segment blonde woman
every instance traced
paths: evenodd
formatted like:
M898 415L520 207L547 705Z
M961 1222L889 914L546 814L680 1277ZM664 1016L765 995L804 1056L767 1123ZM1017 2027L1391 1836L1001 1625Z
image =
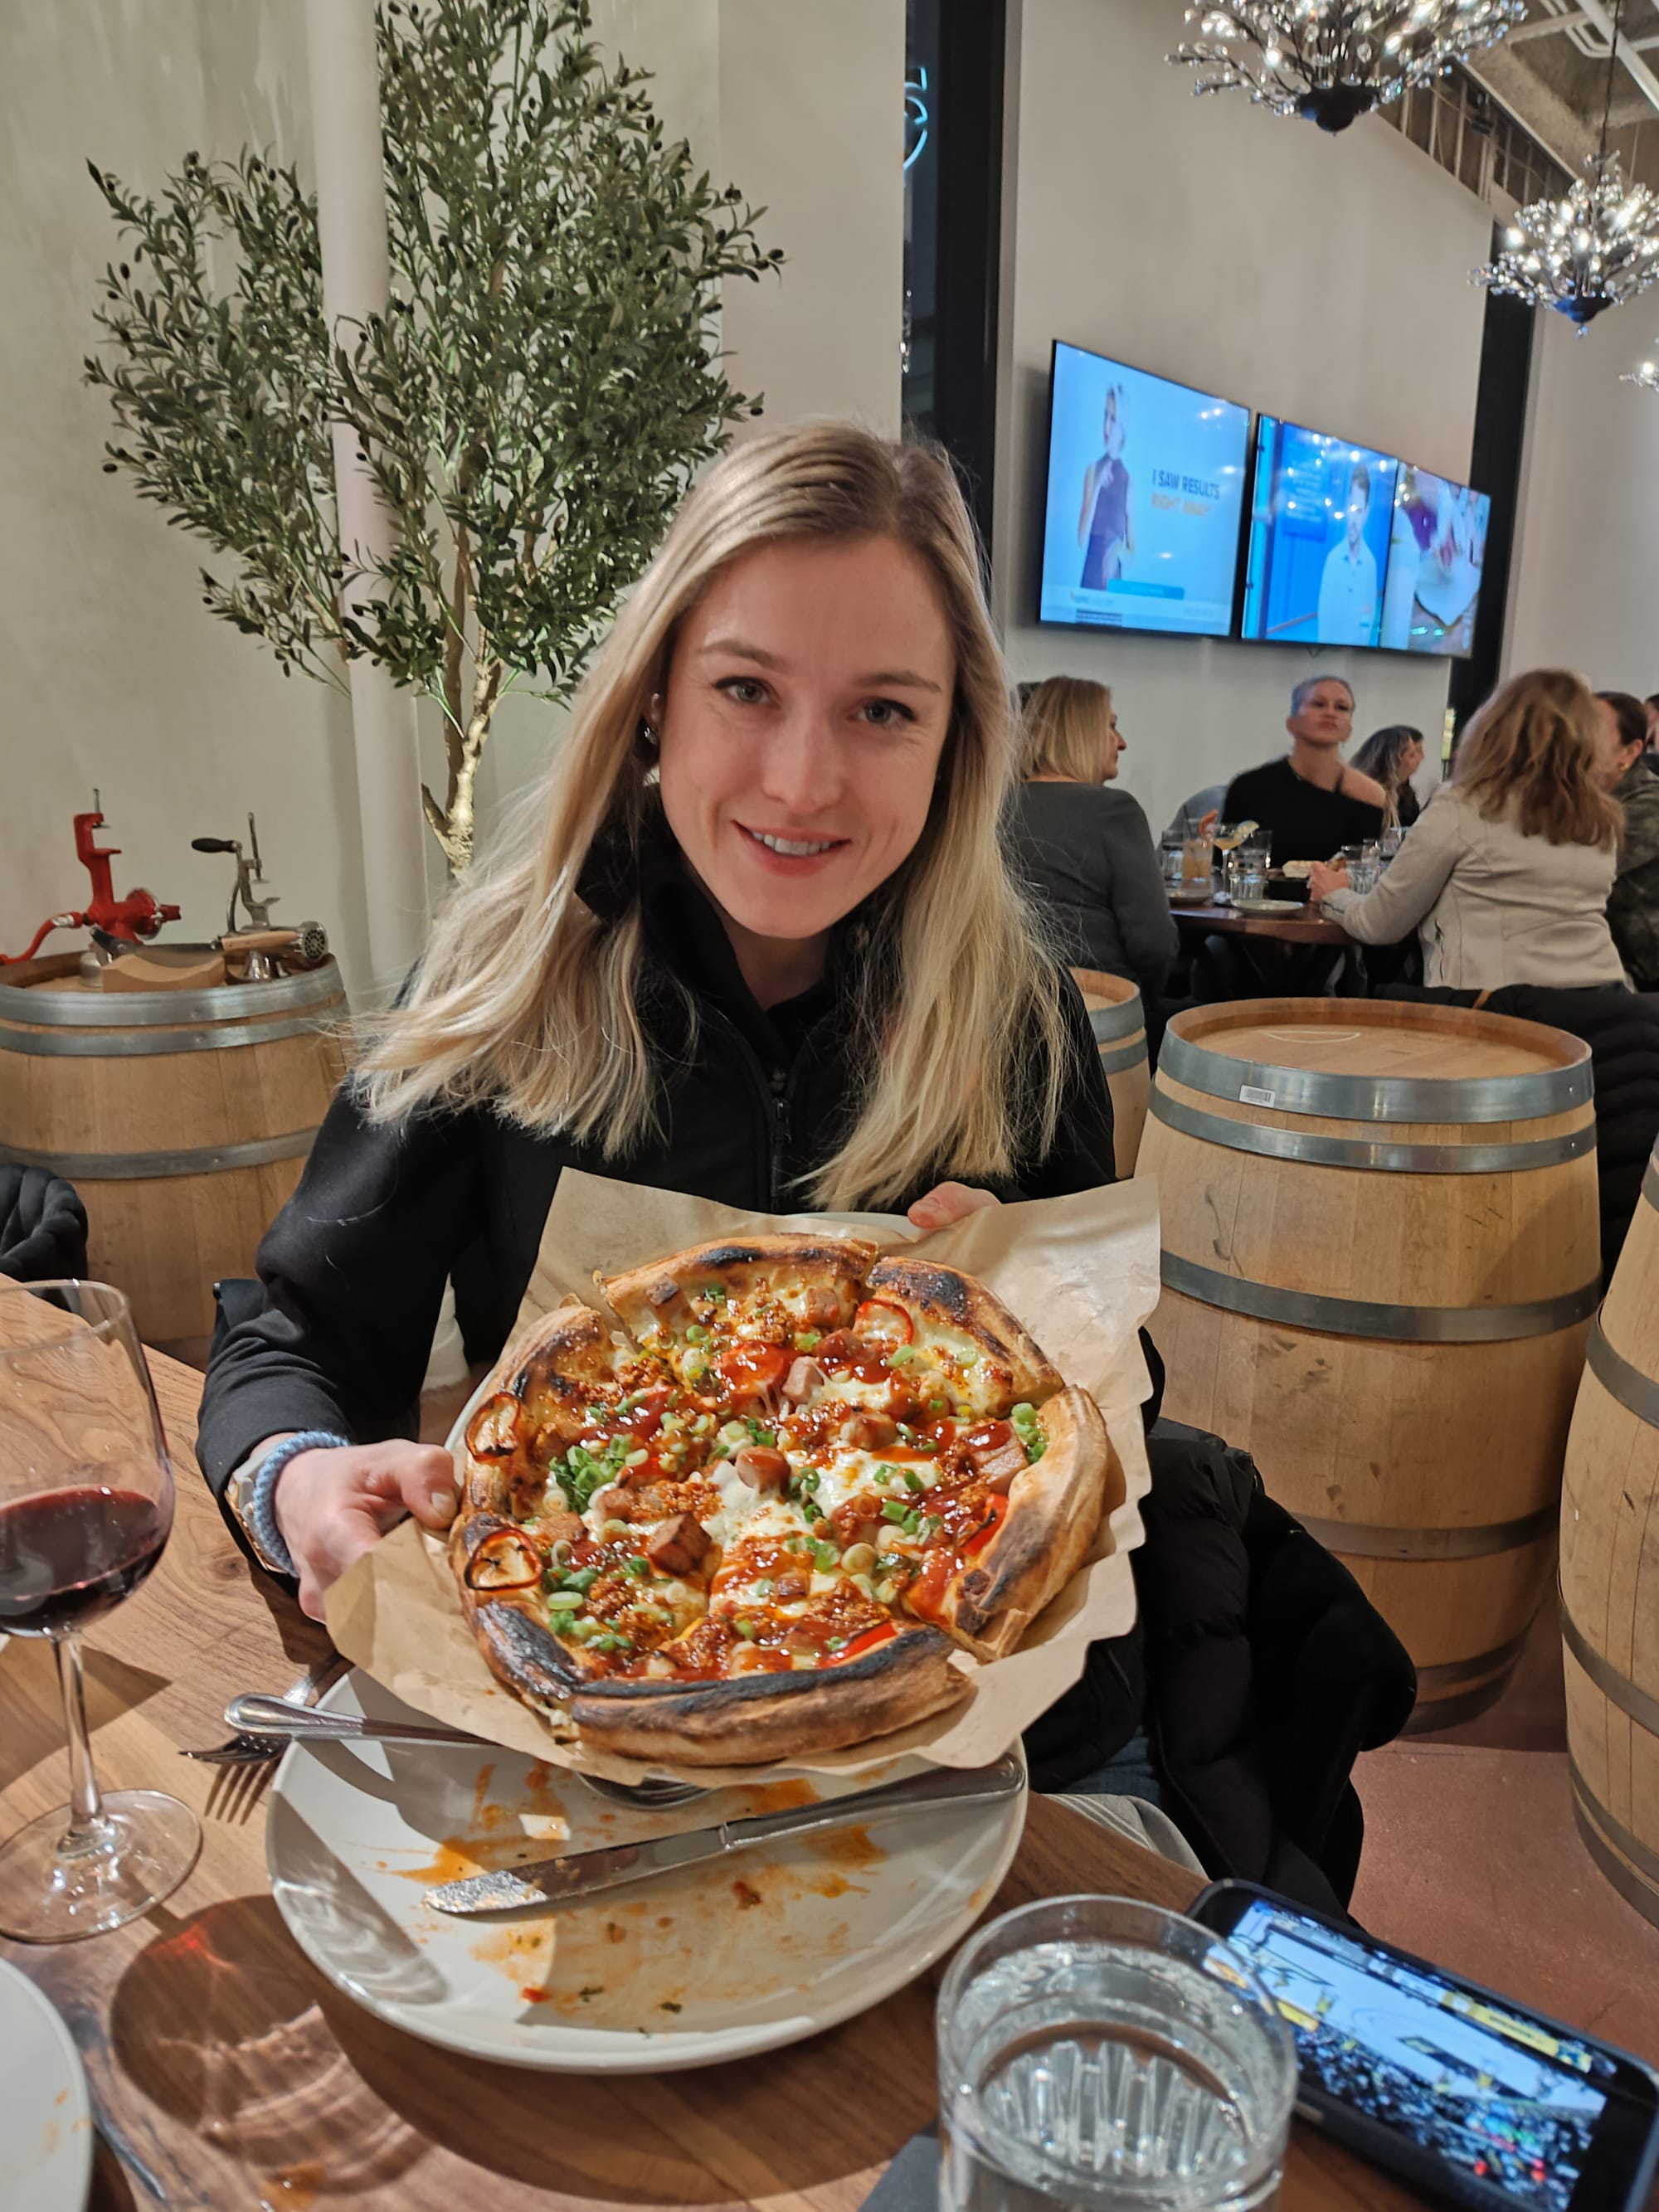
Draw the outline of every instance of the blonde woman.
M1080 998L1041 945L998 846L999 819L1015 768L1006 678L988 623L973 529L944 457L830 424L761 439L724 458L693 494L596 659L554 770L523 806L516 836L452 892L404 1003L380 1024L259 1255L266 1310L231 1331L209 1368L198 1453L258 1558L298 1577L301 1605L316 1614L327 1585L406 1510L441 1527L455 1506L448 1455L409 1441L443 1284L471 1246L493 1297L468 1348L493 1357L514 1316L565 1165L763 1208L896 1207L930 1228L1000 1197L1054 1195L1113 1180L1111 1110Z
M1017 794L1012 827L1019 869L1048 915L1067 963L1129 978L1149 997L1162 991L1179 945L1145 811L1128 793L1109 788L1126 745L1109 689L1097 683L1061 675L1032 686L1022 717L1024 781Z
M1580 989L1623 985L1624 973L1604 911L1614 877L1619 811L1602 780L1604 732L1595 702L1582 678L1546 669L1516 678L1486 703L1462 737L1449 782L1437 787L1376 889L1362 897L1348 888L1346 871L1317 865L1311 872L1310 894L1352 936L1366 944L1394 943L1418 927L1423 948L1425 985L1480 990L1519 984Z

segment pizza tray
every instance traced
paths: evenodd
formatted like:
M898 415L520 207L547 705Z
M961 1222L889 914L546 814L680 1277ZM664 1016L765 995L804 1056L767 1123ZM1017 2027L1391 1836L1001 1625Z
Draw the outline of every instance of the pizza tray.
M623 1843L867 1786L863 1775L748 1787L654 1815L605 1802L573 1777L516 1754L367 1745L291 1747L270 1790L265 1852L274 1899L294 1939L326 1979L383 2021L468 2057L556 2071L657 2073L733 2059L801 2039L883 2001L943 1956L986 1908L1012 1860L1024 1828L1026 1796L921 1810L913 1818L762 1846L546 1911L483 1923L440 1914L422 1901L428 1885L556 1851ZM322 1710L411 1721L421 1716L356 1674L325 1696ZM899 1778L921 1762L896 1761L881 1778Z
M1127 1633L1136 1616L1129 1553L1144 1539L1138 1503L1151 1486L1140 1407L1152 1388L1137 1334L1160 1295L1157 1185L1145 1178L1056 1199L979 1209L947 1230L924 1236L895 1216L770 1216L566 1170L560 1180L519 1320L523 1328L568 1298L599 1303L593 1279L694 1245L805 1226L869 1237L880 1244L957 1266L983 1279L1016 1313L1067 1381L1089 1390L1101 1407L1111 1447L1108 1510L1093 1556L1041 1614L1012 1655L985 1665L960 1652L951 1661L970 1677L974 1694L889 1736L768 1766L648 1765L580 1742L564 1716L540 1716L495 1681L465 1620L443 1542L406 1521L358 1561L328 1592L325 1616L337 1650L417 1712L542 1761L631 1785L662 1773L702 1786L736 1786L770 1774L842 1774L864 1779L902 1754L958 1768L988 1765L1080 1677L1091 1642ZM510 1343L472 1405L512 1375L515 1358ZM450 1437L454 1449L468 1414L464 1412Z

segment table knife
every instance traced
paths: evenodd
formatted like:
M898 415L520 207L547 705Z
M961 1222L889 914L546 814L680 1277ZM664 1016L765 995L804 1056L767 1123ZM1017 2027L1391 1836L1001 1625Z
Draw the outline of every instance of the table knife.
M447 1728L439 1723L416 1723L392 1722L301 1707L269 1695L251 1693L231 1698L225 1709L226 1722L234 1728L267 1735L289 1737L301 1742L383 1742L395 1744L447 1745L472 1748L498 1749L485 1739Z
M1024 1766L1017 1753L1010 1753L990 1767L969 1770L936 1769L865 1791L641 1841L575 1852L441 1885L425 1893L425 1903L446 1913L471 1916L559 1904L769 1842L878 1821L938 1806L1012 1797L1024 1788Z

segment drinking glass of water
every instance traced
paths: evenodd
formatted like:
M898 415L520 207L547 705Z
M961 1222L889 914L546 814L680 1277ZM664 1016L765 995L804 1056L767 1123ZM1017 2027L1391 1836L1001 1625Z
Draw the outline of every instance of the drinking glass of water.
M1212 1932L1164 1909L1125 1899L1081 1895L1032 1903L981 1928L960 1950L940 1990L938 2024L942 2141L940 2212L1050 2212L1060 2206L1091 2212L1249 2212L1269 2203L1280 2179L1297 2073L1291 2031L1241 1953Z

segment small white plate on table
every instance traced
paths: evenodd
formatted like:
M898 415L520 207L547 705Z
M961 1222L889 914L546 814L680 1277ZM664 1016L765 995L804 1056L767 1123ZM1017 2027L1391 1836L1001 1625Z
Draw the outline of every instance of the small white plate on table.
M66 2025L42 1991L17 1968L0 1961L0 2212L82 2212L88 2193L93 2164L94 2133L88 2091L80 2057Z
M425 1906L426 1888L484 1869L671 1832L875 1785L926 1765L911 1759L862 1776L777 1778L649 1815L603 1800L574 1775L503 1748L290 1747L271 1785L266 1850L273 1895L292 1936L320 1972L379 2018L447 2049L509 2063L573 2072L656 2072L720 2063L801 2039L866 2009L913 1980L967 1932L996 1891L1018 1849L1026 1797L925 1809L908 1818L754 1848L542 1913L469 1921ZM325 1711L416 1721L422 1718L355 1670L319 1701Z

